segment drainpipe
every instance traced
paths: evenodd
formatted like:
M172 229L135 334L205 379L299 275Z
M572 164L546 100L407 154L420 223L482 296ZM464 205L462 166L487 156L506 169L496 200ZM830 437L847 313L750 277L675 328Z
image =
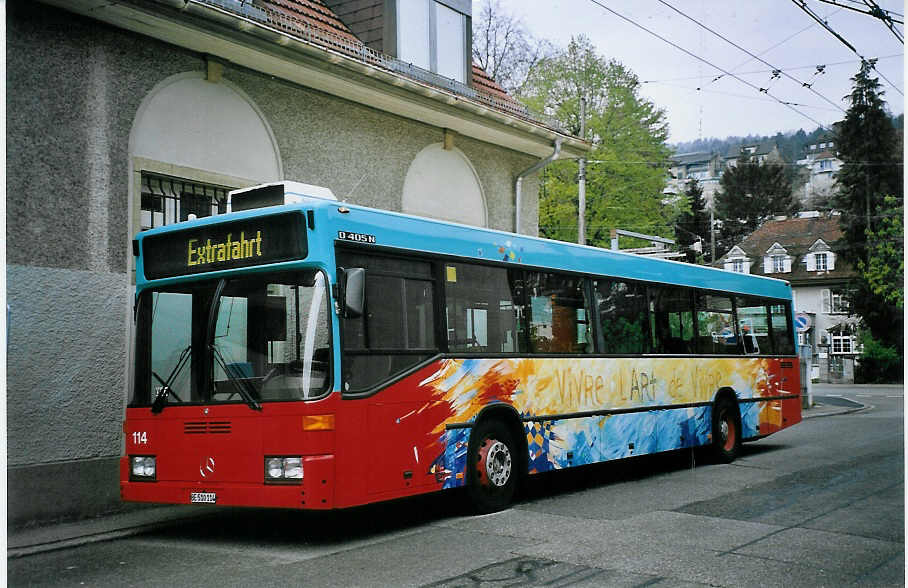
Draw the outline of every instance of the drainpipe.
M553 153L538 162L518 175L515 182L515 233L519 234L520 220L522 200L522 184L523 178L532 174L538 171L556 159L560 153L562 144L562 139L558 137L555 141Z

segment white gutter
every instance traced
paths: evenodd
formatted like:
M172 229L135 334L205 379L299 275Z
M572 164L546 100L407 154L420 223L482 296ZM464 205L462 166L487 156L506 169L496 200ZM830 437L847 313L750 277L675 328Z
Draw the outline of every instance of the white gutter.
M561 152L562 140L560 137L555 139L554 148L553 152L547 157L539 161L529 168L517 175L515 183L515 227L514 232L520 234L521 209L522 203L522 184L523 178L536 172L555 160Z

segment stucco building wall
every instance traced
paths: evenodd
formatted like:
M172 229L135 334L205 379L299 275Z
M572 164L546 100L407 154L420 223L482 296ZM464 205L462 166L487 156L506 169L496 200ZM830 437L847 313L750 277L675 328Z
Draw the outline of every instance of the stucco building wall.
M130 139L143 102L161 81L189 72L206 72L206 57L34 2L12 1L7 4L7 291L10 310L7 395L8 443L8 521L13 525L48 519L87 516L119 508L118 459L121 453L122 421L128 389L130 328L132 316L131 236L136 225L135 166L144 164L131 153ZM444 141L444 130L229 65L223 68L223 82L243 91L272 131L285 178L330 187L340 199L400 211L404 179L412 160L424 147ZM491 229L514 230L514 176L537 161L534 157L457 135L453 143L470 162L481 185ZM524 232L535 234L537 181L534 176L524 183ZM181 170L182 161L156 162ZM224 170L189 170L195 172L225 174Z

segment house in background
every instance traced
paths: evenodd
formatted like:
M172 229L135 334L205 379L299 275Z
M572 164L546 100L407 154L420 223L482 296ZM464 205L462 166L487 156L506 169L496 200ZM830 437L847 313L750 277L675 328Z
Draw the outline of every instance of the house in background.
M846 287L856 271L838 255L842 233L839 224L839 216L835 214L823 214L814 211L801 213L796 218L784 218L768 221L719 259L716 265L728 271L758 275L786 280L791 283L794 299L794 310L799 316L799 344L810 350L812 379L822 382L854 383L854 362L858 354L856 334L858 319L852 316L846 300Z
M833 135L825 135L816 142L808 145L804 158L797 161L798 165L803 166L807 171L807 179L803 187L803 193L798 196L805 207L820 205L827 207L834 192L836 175L844 163L838 158Z
M723 154L715 152L695 152L676 155L672 157L669 170L670 176L664 193L668 195L678 195L684 193L690 181L696 179L700 184L707 209L713 209L716 194L719 190L721 178L726 169L736 166L739 160L745 157L753 158L760 163L774 162L785 163L773 140L767 140L759 143L743 144L731 147Z
M785 163L774 141L770 140L766 140L759 143L746 144L730 147L723 157L723 161L725 168L733 167L737 165L739 161L746 158L750 158L761 164L766 163Z
M670 162L670 177L665 193L674 194L683 194L690 180L697 180L703 191L704 200L708 208L712 207L715 194L719 185L719 181L723 167L723 161L719 153L699 152L675 155Z
M7 395L7 522L14 526L52 519L87 517L118 508L123 415L130 388L134 284L132 236L141 229L224 212L228 190L284 179L327 187L343 201L526 234L537 234L537 178L529 173L519 194L516 179L549 157L582 157L591 147L545 118L533 116L471 63L471 2L464 0L156 0L113 2L93 0L10 0L6 2L7 166L7 297L10 307Z

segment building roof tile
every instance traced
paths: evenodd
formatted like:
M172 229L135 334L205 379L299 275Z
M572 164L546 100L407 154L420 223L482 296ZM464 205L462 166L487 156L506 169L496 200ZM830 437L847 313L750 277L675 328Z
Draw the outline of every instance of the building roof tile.
M317 27L323 30L346 38L350 41L356 41L357 39L346 25L320 0L260 0L259 4L263 7L299 20L311 26Z
M838 255L833 270L828 272L806 271L805 257L815 243L821 238L834 252L841 251L843 234L839 224L839 217L835 215L819 215L814 217L767 221L737 245L752 262L751 270L752 274L785 279L793 283L807 283L817 281L825 281L831 278L845 279L855 275L853 268ZM775 243L781 245L789 256L793 257L790 273L763 273L762 260L766 253ZM715 265L722 266L725 259L730 256L728 252Z
M258 0L258 5L270 11L283 15L299 24L313 27L327 34L311 37L312 42L361 57L358 46L361 42L335 13L321 0ZM471 85L473 89L498 101L503 109L511 113L526 117L528 113L524 107L511 96L480 67L474 63L471 68ZM284 28L280 22L273 22L278 26Z

